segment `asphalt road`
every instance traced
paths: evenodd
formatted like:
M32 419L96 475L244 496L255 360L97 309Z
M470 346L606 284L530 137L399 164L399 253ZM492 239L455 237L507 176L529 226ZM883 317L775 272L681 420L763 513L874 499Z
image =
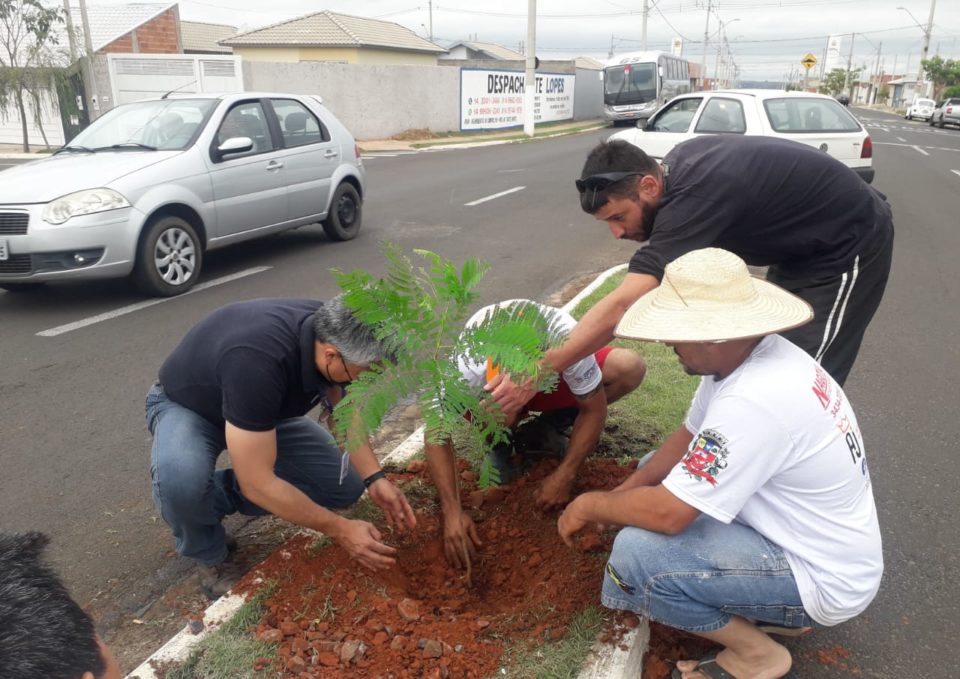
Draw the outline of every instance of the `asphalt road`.
M107 628L154 596L184 566L168 556L170 540L149 499L149 437L143 426L142 397L163 358L192 324L223 303L260 296L330 296L336 292L329 268L379 267L379 240L393 239L406 248L424 247L457 259L473 254L491 263L492 269L482 287L483 303L514 296L543 297L577 275L627 260L633 246L611 241L604 227L579 212L572 183L586 152L606 131L531 143L368 159L371 188L362 235L351 243L329 244L317 226L209 255L204 281L266 265L267 271L49 338L36 333L144 301L123 282L53 285L31 294L0 294L0 507L3 530L39 529L53 534L56 564L79 599L111 613ZM796 677L960 677L951 658L956 634L953 617L960 601L957 582L960 529L951 511L960 506L960 473L952 458L960 376L958 290L954 260L960 249L960 130L939 130L878 112L858 111L875 142L876 186L890 197L898 229L893 271L883 305L873 323L845 390L857 410L867 447L884 538L887 573L879 596L863 617L788 644L796 654ZM526 188L468 208L466 203L520 186Z

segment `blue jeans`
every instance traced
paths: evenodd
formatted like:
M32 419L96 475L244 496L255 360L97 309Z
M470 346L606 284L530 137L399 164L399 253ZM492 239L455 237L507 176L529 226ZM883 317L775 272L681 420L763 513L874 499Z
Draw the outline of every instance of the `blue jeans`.
M630 527L624 529L618 534L606 568L602 591L602 603L609 608L629 610L671 627L691 632L708 632L724 628L734 615L785 627L803 627L816 625L803 608L794 577L781 549L751 528L738 523L725 524L702 514L683 533L673 536Z
M269 513L244 497L232 469L215 471L216 460L226 447L224 428L169 399L160 385L154 385L146 396L146 421L153 438L151 458L151 474L154 503L173 533L178 554L211 566L223 561L227 555L222 517L235 512L255 516ZM341 452L334 439L324 427L304 416L282 420L277 427L277 457L274 469L276 476L295 486L319 505L329 508L345 508L357 501L364 491L362 480L352 466L340 484Z

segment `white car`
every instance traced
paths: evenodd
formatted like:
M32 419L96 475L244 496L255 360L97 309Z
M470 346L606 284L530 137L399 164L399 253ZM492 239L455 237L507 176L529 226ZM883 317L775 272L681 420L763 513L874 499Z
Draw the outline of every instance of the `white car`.
M936 102L931 99L920 98L915 100L912 105L907 108L905 115L906 120L921 119L926 121L930 120L936 107Z
M872 141L863 127L847 108L831 97L825 95L775 90L718 90L690 93L676 97L651 116L644 127L622 131L612 135L610 139L621 139L634 144L659 161L681 142L707 134L763 135L787 139L816 147L847 165L869 184L875 178L872 163Z

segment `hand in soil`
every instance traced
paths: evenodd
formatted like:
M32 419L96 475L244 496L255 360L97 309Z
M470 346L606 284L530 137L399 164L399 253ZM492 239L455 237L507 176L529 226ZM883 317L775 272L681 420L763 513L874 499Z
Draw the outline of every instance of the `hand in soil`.
M412 529L416 526L416 517L405 496L395 485L386 478L382 478L373 483L368 490L371 500L384 511L388 522L391 527L402 532L408 527Z
M563 473L559 469L545 478L535 496L536 506L540 509L546 511L560 509L567 505L571 501L574 477Z
M396 562L395 556L398 550L383 543L381 534L373 525L365 521L345 519L341 527L333 537L348 554L362 565L369 569L374 571L388 568Z
M588 500L590 493L586 493L579 496L567 506L560 516L557 525L560 536L569 547L575 547L573 536L583 530L590 522L584 515L584 506Z
M460 511L455 515L445 516L443 521L444 543L444 550L448 563L455 568L460 569L467 568L472 563L476 561L478 549L482 547L474 522L466 513Z

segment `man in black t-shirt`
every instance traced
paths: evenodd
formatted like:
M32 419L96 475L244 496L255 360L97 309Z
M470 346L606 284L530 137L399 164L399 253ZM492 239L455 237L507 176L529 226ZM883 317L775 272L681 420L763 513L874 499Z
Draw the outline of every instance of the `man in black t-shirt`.
M842 386L853 364L866 329L880 303L891 266L893 231L891 209L883 195L861 180L855 172L820 150L792 141L759 136L709 135L678 144L659 165L635 145L619 140L601 143L589 153L577 184L582 209L607 224L614 237L648 243L632 257L626 279L582 318L563 346L548 352L545 361L557 372L610 342L616 324L633 302L660 284L665 265L691 250L714 246L734 252L752 266L769 266L768 279L811 303L816 315L810 324L780 333L811 354ZM516 412L533 394L533 390L498 377L485 387L507 413Z
M344 386L388 355L385 345L343 305L339 297L327 303L295 299L263 299L232 304L219 309L191 329L161 367L158 381L146 396L147 425L153 436L151 471L154 501L174 535L178 553L200 562L201 585L209 596L220 596L228 587L221 566L228 556L228 545L221 519L228 514L264 515L268 513L329 535L363 565L374 570L392 565L397 550L384 544L378 530L368 522L345 519L327 509L350 507L367 488L372 500L384 510L389 523L399 528L415 527L415 517L402 492L386 479L368 443L346 458L327 429L304 415L325 398L337 402ZM215 471L216 460L226 448L233 468Z

